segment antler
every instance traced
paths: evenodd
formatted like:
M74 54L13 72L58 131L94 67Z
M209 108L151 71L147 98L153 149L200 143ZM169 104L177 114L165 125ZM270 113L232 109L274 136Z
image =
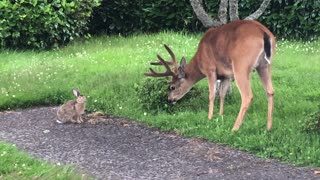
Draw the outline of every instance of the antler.
M166 61L159 55L157 55L157 56L160 61L161 62L157 62L157 64L153 63L150 64L155 65L164 65L166 69L166 72L162 73L158 73L156 72L151 68L149 68L151 72L152 73L143 73L147 76L159 77L170 76L175 76L175 75L174 71L173 73Z
M166 72L162 73L158 73L156 72L151 68L149 68L151 72L152 73L143 73L147 76L159 77L170 76L175 76L177 72L178 69L174 53L172 51L165 43L164 46L170 55L172 59L172 61L166 61L158 54L157 53L157 58L161 61L157 62L152 62L149 64L154 65L164 65L166 69ZM169 65L173 65L174 67L174 72L170 69Z

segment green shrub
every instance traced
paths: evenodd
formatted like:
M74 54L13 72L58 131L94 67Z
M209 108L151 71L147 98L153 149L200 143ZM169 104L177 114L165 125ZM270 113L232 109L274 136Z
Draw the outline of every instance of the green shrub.
M161 111L164 111L170 113L191 109L193 112L199 110L203 103L199 97L204 93L198 87L194 87L180 100L174 105L168 102L168 88L170 83L169 78L145 78L143 82L140 85L136 84L135 86L136 94L138 98L138 101L141 105L141 107L149 112L154 113Z
M109 34L128 34L139 31L148 32L157 32L165 29L176 30L182 30L186 29L191 30L202 26L194 15L189 0L175 1L177 0L138 0L134 1L128 0L119 0L115 1L107 0L101 3L101 6L95 8L90 24L90 29L92 33L106 32Z
M316 133L320 134L320 107L319 105L319 109L318 111L311 114L304 120L302 124L302 128L304 132L312 133Z
M306 1L298 0L293 1L285 0L280 1L272 1L263 16L258 19L263 23L275 34L279 37L288 39L292 39L313 40L317 39L320 34L320 0L310 0Z
M177 0L138 0L134 1L128 0L119 0L115 1L107 0L102 2L101 6L95 8L91 22L90 27L91 32L96 33L103 31L109 34L127 34L139 31L148 32L157 32L166 29L179 31L184 30L195 32L203 31L204 29L194 14L191 6L189 0L175 1ZM268 7L262 16L258 20L264 24L279 38L295 39L314 40L320 35L320 0L312 0L308 1L296 0L281 0L277 1L271 1ZM248 0L239 0L239 14L241 20L258 9L262 1ZM219 8L219 1L204 0L204 7L211 16L215 17Z
M19 48L51 48L72 41L75 37L79 37L83 35L87 29L88 18L91 16L92 8L99 5L99 0L87 0L89 1L76 0L72 1L68 0L2 0L0 3L0 47Z

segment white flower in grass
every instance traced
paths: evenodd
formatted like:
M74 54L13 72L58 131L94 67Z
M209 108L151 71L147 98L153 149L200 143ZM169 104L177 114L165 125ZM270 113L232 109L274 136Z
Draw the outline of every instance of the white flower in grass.
M144 116L148 115L147 114L147 112L144 112Z
M8 152L5 151L3 152L2 152L0 156L2 157Z

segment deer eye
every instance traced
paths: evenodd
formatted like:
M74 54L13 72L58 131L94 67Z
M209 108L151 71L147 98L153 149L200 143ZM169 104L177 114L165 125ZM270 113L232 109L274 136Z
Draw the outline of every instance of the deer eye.
M170 86L169 89L171 91L175 90L175 87L174 86Z

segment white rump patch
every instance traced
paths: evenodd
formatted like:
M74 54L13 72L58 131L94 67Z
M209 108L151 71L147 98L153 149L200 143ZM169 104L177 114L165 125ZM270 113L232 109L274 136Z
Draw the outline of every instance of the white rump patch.
M257 58L256 59L255 63L252 68L252 72L253 71L258 67L261 60L262 52L263 54L264 50L263 47L260 51L260 53L259 53Z
M272 51L272 47L273 47L271 39L269 39L270 43L270 57L271 57L273 52ZM266 52L265 54L265 59L269 65L270 63L271 65L271 60L266 56Z

